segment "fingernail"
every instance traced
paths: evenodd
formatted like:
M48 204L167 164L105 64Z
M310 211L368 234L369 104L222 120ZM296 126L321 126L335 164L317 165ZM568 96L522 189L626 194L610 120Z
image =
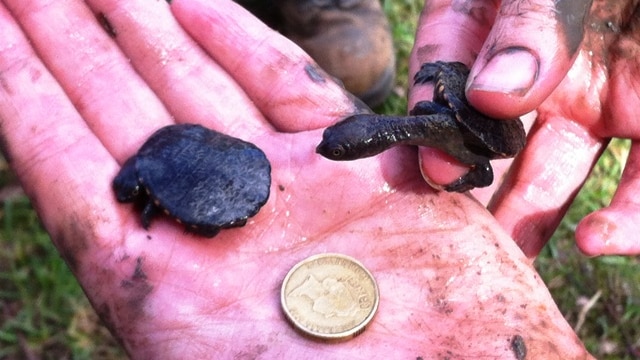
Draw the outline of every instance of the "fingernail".
M524 96L532 86L537 78L539 68L537 58L532 55L529 51L523 48L518 47L516 48L508 48L494 55L473 79L469 87L470 89L483 91L498 92L519 96Z

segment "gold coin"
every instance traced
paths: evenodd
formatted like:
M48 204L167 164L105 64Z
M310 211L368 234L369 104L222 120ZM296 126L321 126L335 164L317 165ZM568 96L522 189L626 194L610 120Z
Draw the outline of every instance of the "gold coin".
M293 267L284 279L281 291L281 303L286 316L298 330L307 335L328 340L341 340L351 338L360 334L372 319L378 307L379 299L378 287L371 273L360 263L354 259L345 255L328 253L312 256L302 261Z

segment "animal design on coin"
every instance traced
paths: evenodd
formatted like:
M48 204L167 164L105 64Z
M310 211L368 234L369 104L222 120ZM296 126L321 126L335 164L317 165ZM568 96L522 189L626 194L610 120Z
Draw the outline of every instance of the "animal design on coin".
M182 124L163 127L154 133L142 146L136 155L127 160L112 183L118 202L139 202L143 207L141 216L143 228L148 229L154 215L160 210L185 225L186 230L207 237L214 237L220 229L243 226L249 217L253 217L268 200L271 182L270 165L264 153L253 144L194 124Z
M281 304L286 316L297 329L306 335L327 340L345 340L359 335L372 319L377 310L379 299L378 287L371 273L361 264L353 258L339 254L320 254L303 260L291 269L283 282L281 293Z
M374 156L396 145L414 145L438 148L470 167L469 172L446 186L444 190L462 192L477 187L489 186L493 180L493 173L489 160L493 159L513 157L525 146L526 136L522 123L519 119L499 120L487 117L471 107L465 97L464 90L469 70L464 64L457 62L424 63L415 77L415 84L434 83L434 92L433 101L422 101L417 103L408 116L393 116L373 114L360 114L351 116L326 129L316 151L323 156L332 160L352 160Z

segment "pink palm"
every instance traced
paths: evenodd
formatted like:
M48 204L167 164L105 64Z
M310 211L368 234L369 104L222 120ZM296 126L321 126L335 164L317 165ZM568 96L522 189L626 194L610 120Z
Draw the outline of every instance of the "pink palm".
M299 50L258 23L231 2L173 1L173 14L207 52L201 51L176 23L164 2L101 0L60 2L8 0L0 10L4 41L0 61L3 76L0 107L6 151L61 254L65 257L99 314L134 357L145 358L260 356L314 358L343 357L363 358L456 356L483 357L514 357L511 340L520 334L531 357L550 358L588 357L524 255L480 205L464 195L431 192L421 181L412 150L400 149L372 159L340 164L324 160L312 151L321 137L321 128L354 110L347 97L330 80L319 81L309 60ZM109 183L121 165L153 130L172 122L194 121L256 143L268 156L274 169L270 201L245 227L226 231L209 240L189 235L171 219L158 218L148 232L140 228L139 215L131 206L116 203ZM377 277L382 297L379 313L368 330L354 340L338 344L324 344L300 337L285 321L278 304L279 285L290 267L306 256L323 252L341 252L361 260ZM112 39L98 26L90 10L105 17L116 35ZM23 28L37 52L33 52L21 32Z

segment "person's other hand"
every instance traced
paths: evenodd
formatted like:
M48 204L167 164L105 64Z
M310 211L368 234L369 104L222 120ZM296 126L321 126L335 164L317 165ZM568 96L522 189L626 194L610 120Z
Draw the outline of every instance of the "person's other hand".
M631 1L595 1L589 9L590 1L536 1L475 2L430 1L425 5L411 63L412 72L416 72L421 63L436 60L457 60L473 66L467 85L467 97L472 105L488 115L509 119L537 109L537 118L528 135L528 145L518 157L489 205L496 218L530 258L536 256L554 231L583 182L611 137L629 138L633 140L631 152L616 193L610 205L587 216L576 229L576 242L582 251L591 255L640 253L640 243L636 239L637 225L640 221L640 203L636 195L640 187L640 150L635 141L640 139L640 125L637 114L640 108L640 6ZM424 175L433 183L448 183L466 170L431 149L421 149L421 164ZM429 88L419 85L412 90L410 103L430 97ZM477 193L481 199L488 199L487 192L478 189Z
M323 128L357 110L353 102L296 47L254 19L232 1L175 0L170 7L165 2L142 0L99 0L83 1L5 0L0 8L0 126L3 149L56 245L78 279L97 312L133 358L301 358L308 359L457 358L524 358L522 344L528 358L560 359L589 357L522 252L479 204L464 195L431 192L415 167L416 155L411 149L396 149L378 157L355 162L333 163L313 153ZM245 227L224 230L212 240L190 235L174 220L159 216L146 232L133 205L117 203L110 184L120 167L157 128L176 122L196 122L260 145L272 163L271 199ZM307 256L326 252L346 253L362 261L376 276L382 297L378 313L365 332L352 340L333 345L301 337L286 321L278 303L281 283L289 268ZM524 341L512 343L518 334Z

